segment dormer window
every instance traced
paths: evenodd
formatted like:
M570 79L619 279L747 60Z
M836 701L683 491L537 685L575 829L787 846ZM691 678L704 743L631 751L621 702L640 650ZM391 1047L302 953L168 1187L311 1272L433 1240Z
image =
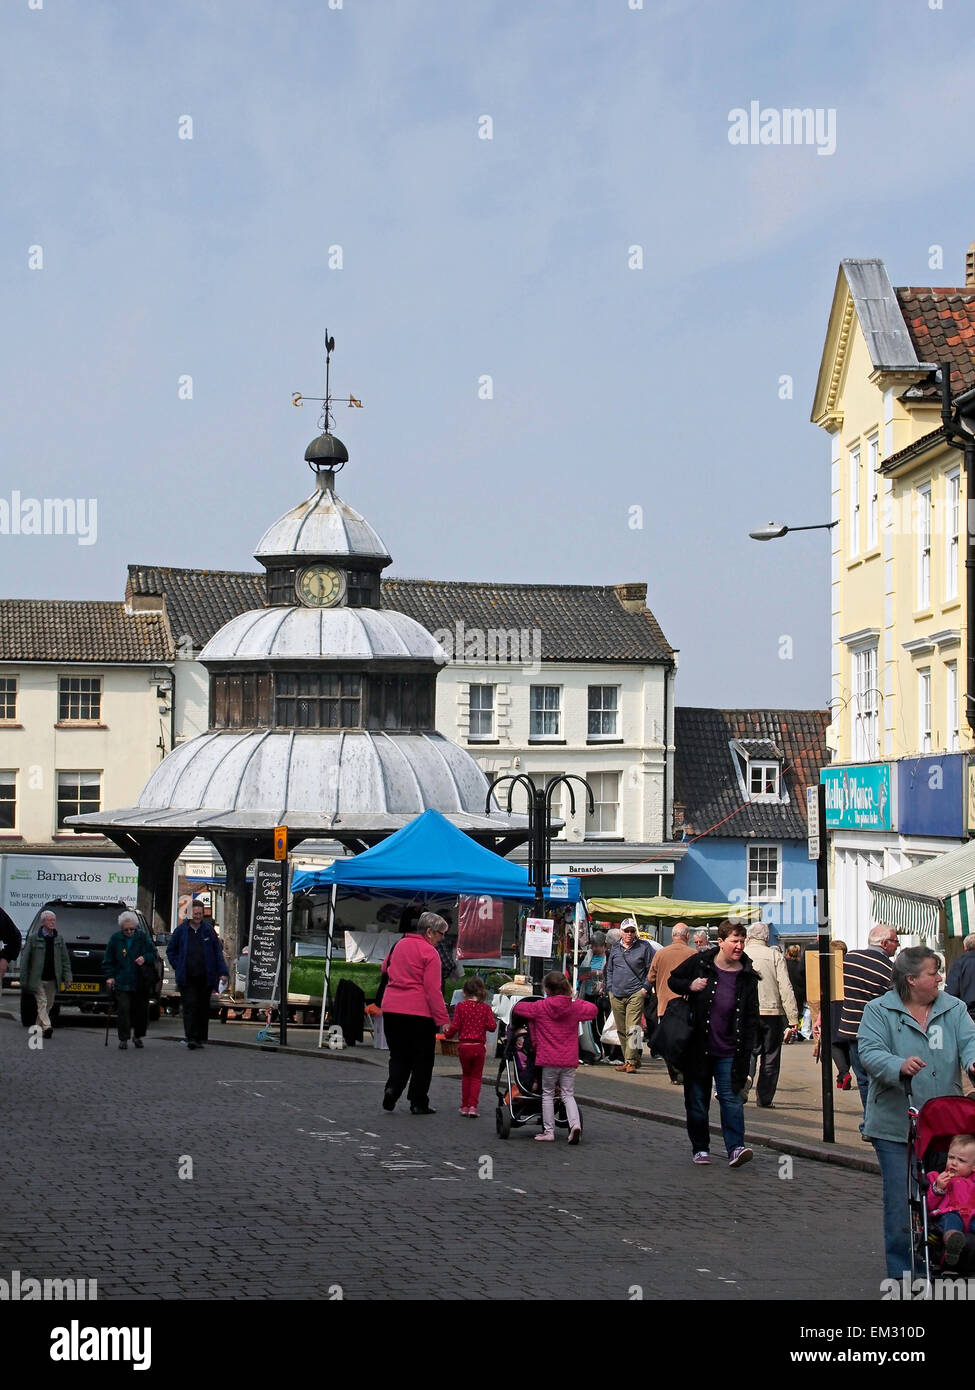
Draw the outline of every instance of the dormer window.
M776 762L753 761L748 762L748 791L750 801L778 801L780 797L780 765Z
M782 804L789 799L783 788L782 778L783 752L774 742L766 738L737 738L730 741L730 747L741 793L744 801Z

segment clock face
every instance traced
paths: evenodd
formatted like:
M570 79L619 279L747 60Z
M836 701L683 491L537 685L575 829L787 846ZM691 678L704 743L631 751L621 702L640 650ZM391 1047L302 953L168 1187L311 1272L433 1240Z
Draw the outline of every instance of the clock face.
M327 565L314 565L301 570L297 578L296 589L299 598L304 605L314 607L326 607L335 606L344 597L346 586L344 575L339 571Z

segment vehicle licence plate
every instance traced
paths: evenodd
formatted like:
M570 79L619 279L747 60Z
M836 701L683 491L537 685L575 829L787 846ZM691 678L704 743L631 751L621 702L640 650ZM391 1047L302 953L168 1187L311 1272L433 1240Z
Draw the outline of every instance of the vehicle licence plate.
M68 992L99 992L100 986L97 982L73 982L66 987Z

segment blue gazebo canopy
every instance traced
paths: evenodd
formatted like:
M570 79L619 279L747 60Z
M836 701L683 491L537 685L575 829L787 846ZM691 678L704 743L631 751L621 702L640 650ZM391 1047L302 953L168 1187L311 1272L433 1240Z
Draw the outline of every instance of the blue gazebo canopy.
M337 860L326 870L297 870L292 879L292 892L334 885L387 890L391 896L414 892L438 894L484 896L527 901L535 897L526 868L489 851L453 825L437 810L430 809L377 845L352 858ZM552 877L547 898L565 902L578 902L581 896L578 877Z

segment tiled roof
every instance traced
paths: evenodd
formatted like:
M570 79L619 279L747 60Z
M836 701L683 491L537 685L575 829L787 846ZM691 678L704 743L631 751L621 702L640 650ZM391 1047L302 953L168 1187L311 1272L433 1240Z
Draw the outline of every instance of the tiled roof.
M961 288L927 288L906 287L895 290L899 305L918 356L922 362L937 363L948 361L951 365L951 386L953 395L969 389L975 384L975 287ZM938 397L941 392L938 384L932 380L911 387L906 399Z
M381 603L384 608L406 613L432 632L445 628L453 635L458 621L469 631L512 630L541 633L541 660L569 661L669 662L675 654L650 611L630 612L620 600L613 586L501 584L390 578L382 581ZM193 638L195 648L202 647L224 623L248 610L265 606L263 573L212 571L129 565L129 593L140 596L164 594L175 642L185 633Z
M108 662L159 663L172 659L172 649L165 618L156 614L128 614L123 603L102 602L28 600L0 599L0 660L7 662L36 661L102 663Z
M179 646L185 637L189 637L195 650L201 649L224 624L243 613L265 605L265 572L244 572L129 565L126 597L164 596L174 642Z
M829 712L814 710L757 711L677 707L675 711L675 801L684 807L684 827L689 837L707 832L721 838L804 839L807 835L805 787L819 783L819 769L829 761L824 737L830 720ZM730 741L759 741L759 746L773 745L783 753L782 789L789 797L785 804L745 801L735 769Z
M630 612L621 603L613 586L503 584L390 578L382 582L382 606L404 612L435 633L439 628L453 631L458 620L468 629L540 630L542 661L577 661L668 662L674 653L650 610Z

